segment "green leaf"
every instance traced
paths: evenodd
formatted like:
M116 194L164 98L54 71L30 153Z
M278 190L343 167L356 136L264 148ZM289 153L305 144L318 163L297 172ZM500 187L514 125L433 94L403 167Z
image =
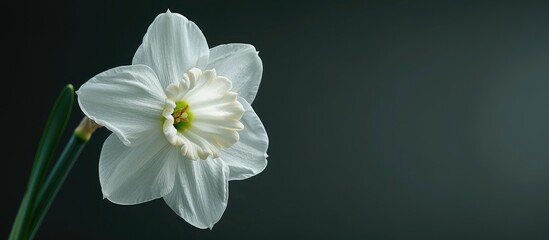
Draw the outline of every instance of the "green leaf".
M43 161L46 167L40 170L39 186L41 186L46 176L47 171L58 143L64 131L71 113L74 100L74 87L69 83L61 92L50 114L39 145L38 146L37 153L35 157L35 163Z
M20 207L18 211L10 233L9 239L12 240L23 238L21 236L21 228L23 224L22 222L24 213L22 212L27 208L23 206L28 206L29 204L29 198L28 194L24 194L24 196L21 202Z
M42 186L57 145L64 131L70 115L74 100L74 89L72 85L68 84L63 89L57 99L51 111L40 140L32 167L26 192L15 220L9 239L27 239L31 229L30 223L33 218L32 216L37 195Z

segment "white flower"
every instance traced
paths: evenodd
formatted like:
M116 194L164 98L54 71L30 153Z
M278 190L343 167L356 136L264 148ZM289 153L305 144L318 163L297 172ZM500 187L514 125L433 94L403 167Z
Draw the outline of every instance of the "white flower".
M199 228L211 228L221 217L228 202L228 181L245 179L260 173L267 165L268 138L263 125L250 104L255 98L262 77L262 63L254 47L247 44L232 44L222 45L209 49L205 37L196 25L181 15L169 11L159 15L149 27L141 45L136 52L131 65L113 68L97 75L82 85L77 92L80 108L91 119L114 132L104 142L99 163L99 177L104 197L115 203L127 205L138 204L162 197L175 212L189 223Z

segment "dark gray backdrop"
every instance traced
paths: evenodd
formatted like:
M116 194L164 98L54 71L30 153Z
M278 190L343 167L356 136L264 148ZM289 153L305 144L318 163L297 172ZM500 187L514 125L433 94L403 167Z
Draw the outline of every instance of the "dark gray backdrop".
M3 94L3 135L8 144L3 145L3 187L0 231L6 236L25 188L32 158L48 113L57 94L65 84L71 83L77 88L94 75L110 68L129 64L148 26L158 14L170 10L184 15L199 25L211 47L220 44L238 42L253 44L260 52L265 68L262 83L254 105L270 136L269 165L263 173L246 181L231 182L229 204L221 220L210 230L196 229L181 219L161 200L134 206L120 206L102 199L97 172L98 159L102 143L109 133L106 129L99 130L85 149L50 210L38 235L38 239L393 239L549 239L549 4L521 1L335 1L331 2L194 1L58 2L25 2L13 8L6 7L3 21L6 58ZM68 129L72 131L84 114L75 105Z

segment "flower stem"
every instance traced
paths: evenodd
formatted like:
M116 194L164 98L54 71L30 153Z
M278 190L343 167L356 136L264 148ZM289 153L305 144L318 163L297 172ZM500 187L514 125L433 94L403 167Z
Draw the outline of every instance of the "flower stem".
M35 211L32 219L29 239L33 239L46 214L63 183L67 177L80 153L94 132L102 126L85 116L75 130L63 152L57 161L46 181L38 193L38 197L35 205L34 206Z
M87 139L85 140L74 134L70 139L64 150L38 194L37 200L34 206L35 211L31 220L29 235L29 239L33 239L47 212L60 188L73 166L87 142Z
M33 194L29 194L29 188L23 199L21 206L27 206L20 208L14 223L10 236L10 240L23 239L33 239L37 232L48 210L62 185L89 139L94 131L102 126L97 124L89 118L84 117L80 124L75 130L68 142L63 151L45 180ZM28 217L24 218L25 211L29 213ZM31 202L33 196L35 200Z
M33 216L30 223L29 235L29 239L33 239L54 199L84 147L95 130L101 127L89 118L85 116L75 130L69 141L43 185L37 196L37 200L34 205L34 209Z

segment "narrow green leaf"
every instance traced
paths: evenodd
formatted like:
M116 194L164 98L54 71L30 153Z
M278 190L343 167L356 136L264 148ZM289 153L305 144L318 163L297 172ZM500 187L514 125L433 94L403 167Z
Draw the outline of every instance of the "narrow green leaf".
M11 230L9 239L12 240L20 239L20 229L22 225L23 215L23 210L26 209L22 206L28 205L29 199L28 194L24 194L24 196L20 204L20 207L17 213L16 218L14 222Z
M74 100L74 90L73 85L69 84L63 88L51 111L40 140L30 174L26 192L12 228L10 239L27 239L30 232L30 225L37 194L41 187L44 181L50 164L57 145L64 131L70 115Z
M38 146L37 153L35 157L35 163L38 161L44 161L45 167L40 173L39 185L41 186L45 179L48 168L51 164L51 160L52 158L58 143L64 131L71 113L74 100L74 87L69 83L61 92L49 116L42 138Z

